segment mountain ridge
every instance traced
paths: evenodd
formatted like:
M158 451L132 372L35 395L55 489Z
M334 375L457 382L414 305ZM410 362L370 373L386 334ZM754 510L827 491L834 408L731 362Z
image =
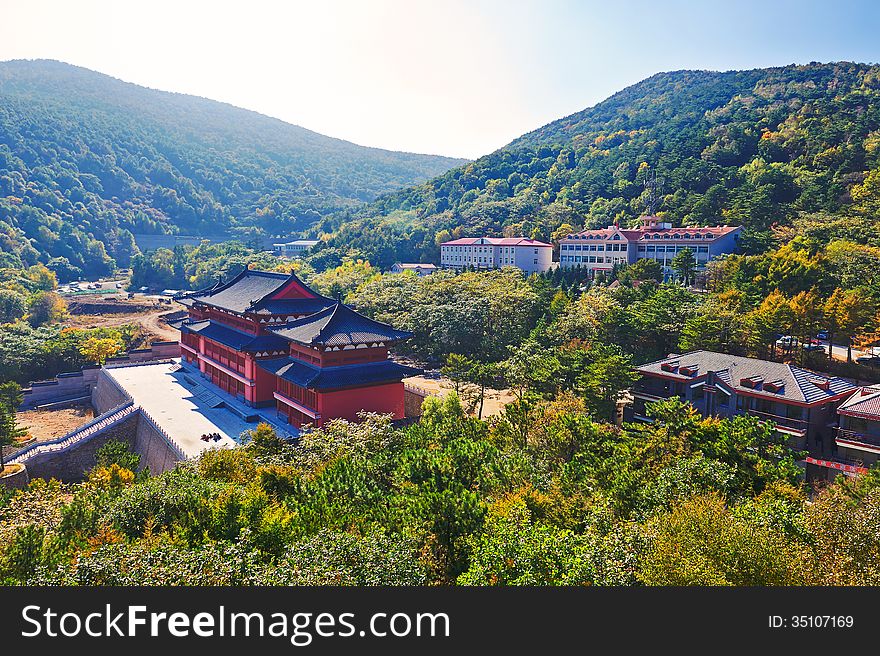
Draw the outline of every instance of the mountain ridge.
M0 240L9 265L29 264L42 257L63 258L92 276L111 268L110 255L124 267L133 250L129 233L229 234L243 238L256 234L294 234L334 211L362 204L386 193L429 178L465 160L361 146L226 103L175 92L155 90L55 60L18 60L0 63Z
M770 247L773 225L786 225L802 213L853 211L851 193L880 162L880 65L834 61L739 71L676 71L656 74L616 93L596 105L551 122L516 139L500 149L421 184L383 196L364 207L331 216L317 224L312 232L324 236L328 245L321 261L331 263L347 256L363 257L384 268L395 258L413 261L437 261L439 241L456 236L516 234L550 240L556 230L633 222L648 204L647 180L657 180L658 212L675 222L686 225L736 224L745 226L744 248L753 252Z

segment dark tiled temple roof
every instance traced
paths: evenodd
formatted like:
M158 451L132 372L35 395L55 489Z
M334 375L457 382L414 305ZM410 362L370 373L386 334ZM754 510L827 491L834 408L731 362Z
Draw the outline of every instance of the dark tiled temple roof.
M256 314L299 315L309 315L323 310L335 304L334 300L322 297L315 298L283 299L267 299L260 302L256 307Z
M280 350L285 352L288 348L288 343L283 339L274 335L261 335L257 336L240 331L211 320L204 320L195 322L183 323L180 327L181 332L198 334L238 351L246 352L273 351Z
M701 379L711 370L728 387L737 392L744 392L786 401L809 404L819 403L855 390L856 386L849 380L807 370L793 365L708 351L694 351L680 355L675 355L637 367L640 373L649 375L653 374L685 381ZM753 379L752 387L741 381Z
M314 367L292 357L284 357L257 361L259 367L287 381L305 388L321 390L380 383L399 381L403 378L420 374L423 370L399 364L391 360L383 360L377 362L321 368Z
M293 274L287 274L246 269L229 281L206 289L182 295L176 299L187 307L197 302L238 313L243 313L247 311L255 312L259 310L263 302L276 302L267 298L290 283L296 281L315 299L304 299L309 301L320 299L325 307L333 302L312 291ZM317 307L310 304L310 308Z
M306 345L342 346L375 343L386 343L411 338L413 333L398 330L389 325L370 319L337 302L336 304L312 315L289 322L283 326L269 329L274 333L286 339Z

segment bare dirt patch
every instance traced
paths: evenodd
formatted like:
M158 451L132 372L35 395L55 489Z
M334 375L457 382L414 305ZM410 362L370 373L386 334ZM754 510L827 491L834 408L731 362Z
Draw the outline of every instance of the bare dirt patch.
M454 388L448 379L441 377L415 376L404 379L404 384L424 390L433 396L442 397L450 393ZM505 405L513 401L514 397L509 390L502 390L486 389L482 415L484 419L488 417L501 414ZM472 413L476 416L477 410Z
M162 320L162 316L181 308L177 305L157 304L153 309L128 313L85 314L71 315L65 323L68 326L76 328L88 328L113 327L128 324L135 324L140 327L143 338L143 343L147 345L154 341L175 341L179 339L179 331L170 327Z
M90 421L95 415L94 410L89 406L77 406L52 410L29 410L16 413L17 423L21 426L26 427L31 435L38 441L46 441L60 437Z

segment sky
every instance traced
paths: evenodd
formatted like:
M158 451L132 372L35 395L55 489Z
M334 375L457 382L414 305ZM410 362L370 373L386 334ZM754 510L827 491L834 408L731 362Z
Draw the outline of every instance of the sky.
M248 0L244 2L188 0L0 0L0 60L49 58L64 61L148 87L196 95L231 103L334 137L381 148L475 158L553 120L593 105L616 92L657 72L684 69L730 70L822 61L880 62L880 0L723 0L600 0Z

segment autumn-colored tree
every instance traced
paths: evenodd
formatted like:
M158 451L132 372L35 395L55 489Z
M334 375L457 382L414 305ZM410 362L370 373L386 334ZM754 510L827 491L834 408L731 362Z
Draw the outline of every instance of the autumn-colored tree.
M81 354L90 361L103 366L107 359L119 353L125 347L121 339L114 337L91 337L82 344L79 349Z
M829 332L829 343L833 344L834 335L845 338L847 346L847 361L852 362L852 341L869 319L875 306L871 298L858 289L846 290L836 288L824 305L824 314L826 327ZM829 358L831 358L833 349L829 347Z
M48 291L40 291L32 296L28 305L28 321L33 327L56 323L62 319L66 313L67 307L65 302L58 294Z
M822 326L824 319L824 305L820 296L814 288L809 291L801 292L791 299L790 303L793 321L792 326L792 334L798 338L798 343L802 346L808 344ZM797 351L799 361L802 362L806 351L800 347Z
M787 333L793 323L793 314L789 301L777 290L766 297L758 307L747 315L745 319L745 324L747 328L747 343L752 353L761 357L774 354L777 335Z

